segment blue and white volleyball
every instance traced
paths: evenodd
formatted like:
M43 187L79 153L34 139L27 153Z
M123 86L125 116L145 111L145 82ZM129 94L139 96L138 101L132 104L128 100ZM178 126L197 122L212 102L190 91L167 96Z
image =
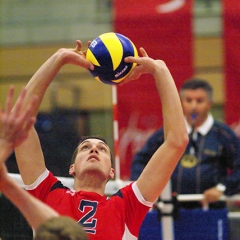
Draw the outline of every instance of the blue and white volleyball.
M128 63L124 62L124 58L128 56L132 56L137 57L138 55L137 49L131 40L125 36L119 33L109 32L110 33L105 33L99 36L92 41L86 53L86 59L94 64L94 70L89 70L91 74L95 77L95 79L106 84L117 84L126 78L126 77L136 65L136 63Z

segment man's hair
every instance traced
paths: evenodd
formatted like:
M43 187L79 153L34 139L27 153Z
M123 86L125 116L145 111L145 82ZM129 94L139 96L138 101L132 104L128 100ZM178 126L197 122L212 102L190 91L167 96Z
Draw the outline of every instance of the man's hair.
M48 239L55 240L87 240L89 239L86 232L85 231L82 226L74 220L69 217L61 216L57 217L54 217L47 220L37 229L36 234L34 239L37 240L50 240Z
M189 90L189 89L193 90L200 89L200 88L206 91L208 95L210 100L212 100L213 96L213 89L211 85L206 81L202 79L192 78L193 79L188 79L182 86L180 90L180 94L181 96L184 90Z
M78 146L75 150L72 156L71 163L72 164L74 163L77 155L79 145L84 141L88 139L97 139L102 141L108 145L105 139L101 137L97 136L82 136L79 142ZM112 168L114 166L113 157L111 151L110 152L110 158Z

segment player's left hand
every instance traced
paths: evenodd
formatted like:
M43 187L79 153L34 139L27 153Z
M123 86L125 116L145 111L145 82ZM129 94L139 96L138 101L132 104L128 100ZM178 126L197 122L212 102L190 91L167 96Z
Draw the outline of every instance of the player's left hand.
M124 84L130 81L138 79L142 74L152 74L154 77L155 72L159 70L162 67L166 67L165 63L161 60L155 60L149 57L147 53L144 49L145 48L140 48L140 50L142 57L126 57L124 60L129 63L137 63L137 66L135 66L128 76L118 85L120 85Z

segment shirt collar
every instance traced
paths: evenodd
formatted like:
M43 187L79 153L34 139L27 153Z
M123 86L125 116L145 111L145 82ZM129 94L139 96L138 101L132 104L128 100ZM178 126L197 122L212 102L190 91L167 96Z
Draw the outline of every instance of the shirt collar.
M209 113L207 118L203 124L197 128L196 127L196 131L200 133L203 136L205 136L209 131L213 125L214 121L214 119L211 113ZM190 133L192 129L192 128L185 118L185 122L188 134L190 134Z

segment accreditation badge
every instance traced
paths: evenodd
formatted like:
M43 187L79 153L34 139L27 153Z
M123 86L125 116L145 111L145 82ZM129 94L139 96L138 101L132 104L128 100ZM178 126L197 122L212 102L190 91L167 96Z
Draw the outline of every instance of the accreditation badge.
M180 163L183 166L181 167L188 168L192 168L196 166L198 161L196 157L193 155L187 154L185 155L181 158Z

